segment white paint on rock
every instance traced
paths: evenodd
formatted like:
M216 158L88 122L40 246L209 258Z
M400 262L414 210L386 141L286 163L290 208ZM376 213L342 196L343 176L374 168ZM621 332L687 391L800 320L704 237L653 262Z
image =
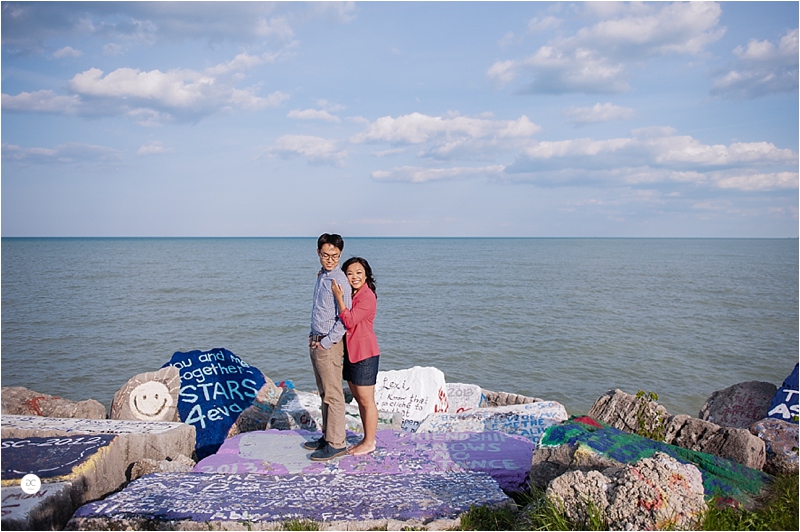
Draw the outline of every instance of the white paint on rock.
M448 398L444 373L437 368L416 366L409 369L400 370L382 371L378 373L375 389L375 399L379 411L400 413L403 417L404 422L421 423L428 415L438 412L446 412L448 408Z
M428 416L417 429L418 433L467 432L497 431L529 438L536 446L546 429L568 419L568 415L564 406L557 402L549 401L538 402L500 407L482 408L456 414L446 413L435 413Z

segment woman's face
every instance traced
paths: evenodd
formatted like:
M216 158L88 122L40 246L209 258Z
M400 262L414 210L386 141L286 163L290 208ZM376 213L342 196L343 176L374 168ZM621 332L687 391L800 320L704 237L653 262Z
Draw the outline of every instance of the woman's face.
M352 286L354 292L359 290L366 282L366 274L363 266L359 263L355 262L348 267L345 273L351 286Z

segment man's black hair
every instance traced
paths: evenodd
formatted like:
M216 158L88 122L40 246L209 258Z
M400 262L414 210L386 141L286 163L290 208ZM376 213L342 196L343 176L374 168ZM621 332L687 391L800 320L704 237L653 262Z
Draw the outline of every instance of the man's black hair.
M339 249L340 252L343 251L344 246L344 242L342 237L338 234L333 234L323 233L318 239L317 248L319 252L324 244L330 244Z

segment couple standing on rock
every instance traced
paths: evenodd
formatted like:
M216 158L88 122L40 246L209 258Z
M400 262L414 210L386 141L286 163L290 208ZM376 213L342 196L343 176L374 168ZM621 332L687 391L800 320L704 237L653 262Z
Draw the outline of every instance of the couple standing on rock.
M322 401L322 438L305 443L305 448L314 451L309 458L314 461L326 461L346 454L357 455L369 454L375 450L378 412L374 397L380 354L376 336L373 329L377 306L374 280L371 268L364 258L352 257L339 266L344 241L340 235L324 233L317 241L317 253L322 267L318 273L314 293L309 340L310 356L318 390ZM346 445L345 404L342 382L347 379L352 395L357 401L364 431L363 440L348 449Z

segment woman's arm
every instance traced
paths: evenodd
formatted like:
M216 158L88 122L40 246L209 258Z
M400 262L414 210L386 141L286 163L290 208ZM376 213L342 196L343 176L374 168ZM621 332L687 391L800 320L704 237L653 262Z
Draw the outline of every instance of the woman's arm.
M377 309L377 301L375 295L368 287L364 286L357 293L353 298L352 309L342 309L339 314L340 319L347 329L352 329L361 322L365 320L374 320Z

